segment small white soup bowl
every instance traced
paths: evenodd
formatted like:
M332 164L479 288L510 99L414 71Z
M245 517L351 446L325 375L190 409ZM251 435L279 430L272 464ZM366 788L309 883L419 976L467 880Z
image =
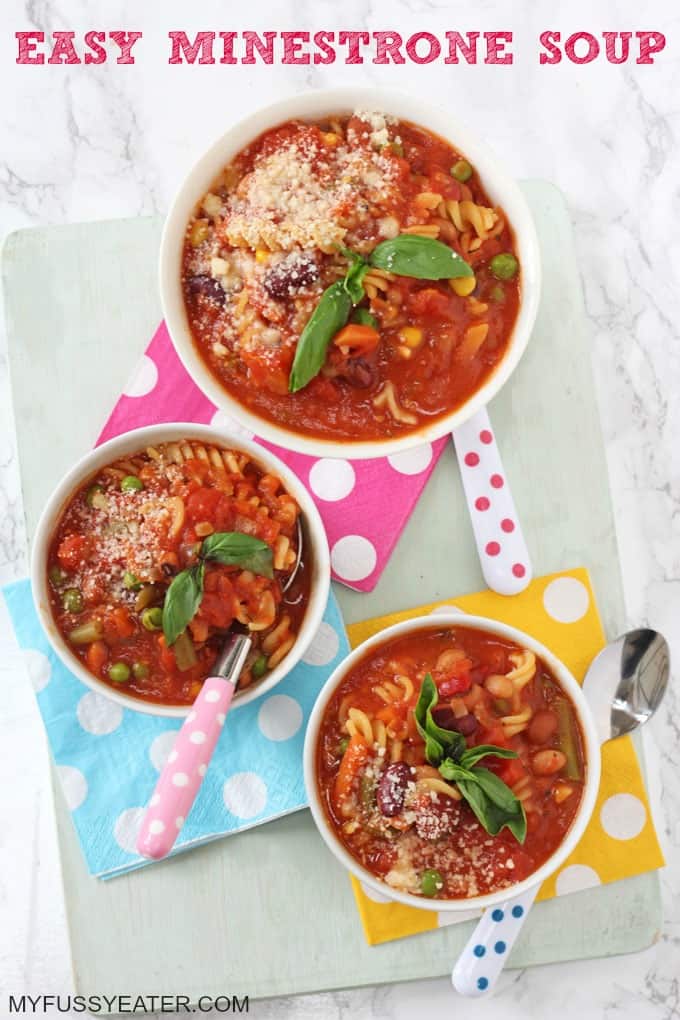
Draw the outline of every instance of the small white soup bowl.
M319 693L308 723L304 748L304 775L309 805L316 825L324 841L339 862L369 888L390 899L411 907L436 911L466 911L494 906L537 886L556 871L574 849L585 829L595 805L600 779L600 743L586 699L579 685L569 670L544 646L533 638L515 628L487 618L454 613L438 613L434 616L417 617L394 625L378 633L360 645L338 666ZM351 669L371 652L391 640L418 631L448 629L480 629L529 649L541 658L570 699L576 713L584 739L585 783L581 802L571 826L555 852L537 869L525 879L493 893L470 898L446 899L422 897L396 890L366 869L347 851L328 820L320 794L317 770L317 746L322 720L330 699Z
M452 431L488 403L510 377L527 345L536 318L540 292L540 253L532 216L522 192L501 164L472 131L457 122L448 109L399 92L369 88L344 88L309 92L287 98L249 115L222 135L195 164L180 187L167 216L160 249L160 291L165 320L178 355L193 380L219 408L263 438L282 447L315 456L365 459L390 455L432 441ZM458 409L404 436L381 440L338 441L299 433L261 417L237 400L218 382L199 354L190 331L181 285L182 252L187 225L196 208L227 163L265 131L291 119L311 120L352 113L355 109L376 110L415 123L444 138L473 163L492 202L503 208L513 226L522 275L520 309L505 355L481 387Z
M107 465L121 458L143 450L148 446L185 439L194 440L247 453L261 468L279 477L288 493L296 500L302 512L305 557L311 562L310 593L308 605L296 641L289 653L262 681L235 695L232 708L244 705L269 691L293 669L309 646L320 626L328 599L330 583L330 560L326 534L315 504L296 475L277 457L259 445L236 435L205 425L173 423L140 428L112 439L84 455L62 479L47 502L35 533L31 562L31 579L34 602L43 628L53 648L69 671L90 688L127 708L158 716L182 718L190 712L191 706L155 704L128 694L103 682L88 671L73 653L57 628L50 609L47 573L49 545L62 514L73 493Z

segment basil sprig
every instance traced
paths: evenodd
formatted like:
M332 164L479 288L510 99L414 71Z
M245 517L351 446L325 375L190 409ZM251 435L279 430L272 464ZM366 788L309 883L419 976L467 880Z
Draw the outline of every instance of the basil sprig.
M353 306L358 305L365 295L364 278L371 268L379 268L398 275L430 280L450 279L474 275L471 266L449 247L438 240L411 234L404 234L378 244L367 258L346 248L340 250L349 259L349 265L344 277L330 285L323 293L318 304L299 338L289 380L289 392L296 392L305 387L318 373L323 365L329 345L334 335L347 323Z
M438 692L431 675L426 674L413 715L418 729L425 742L425 752L428 762L437 768L445 781L454 782L481 824L490 835L496 835L506 826L521 845L525 842L527 828L526 817L522 803L508 786L494 773L476 763L486 756L508 759L517 758L517 752L488 744L468 748L464 736L458 732L447 730L435 723L432 712L438 701Z
M184 631L198 610L202 599L206 559L226 565L234 565L269 578L273 578L273 554L271 548L264 542L250 535L237 532L214 533L203 540L199 554L199 561L195 566L185 569L175 576L166 593L163 608L162 622L163 632L167 643L170 647Z

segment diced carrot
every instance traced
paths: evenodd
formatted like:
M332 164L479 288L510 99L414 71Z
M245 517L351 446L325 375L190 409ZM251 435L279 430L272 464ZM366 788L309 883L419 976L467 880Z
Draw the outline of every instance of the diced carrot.
M111 611L110 618L119 637L124 638L132 636L135 632L135 626L127 610L123 607L117 607Z
M354 356L366 354L372 351L377 347L380 337L378 331L367 325L350 323L339 331L335 336L333 340L334 345L340 348L346 348Z
M365 763L368 755L368 748L362 737L356 734L351 738L343 757L335 781L335 798L338 805L351 793L354 780Z
M158 638L158 642L160 649L160 654L159 656L161 664L167 672L172 673L176 671L176 662L174 653L171 648L168 648L164 635L162 633Z
M108 658L108 647L104 641L98 640L90 644L87 650L86 657L87 666L93 673L98 674Z

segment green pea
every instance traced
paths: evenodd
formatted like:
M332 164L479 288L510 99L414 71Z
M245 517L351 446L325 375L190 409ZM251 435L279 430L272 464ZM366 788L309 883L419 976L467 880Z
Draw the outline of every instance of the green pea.
M351 316L351 321L361 325L365 325L377 330L378 328L378 322L375 316L373 316L366 308L356 308Z
M450 172L452 177L462 183L466 182L472 175L473 171L472 167L468 161L461 159L456 162L451 168Z
M497 303L502 303L505 299L505 290L500 284L496 284L491 290L489 294L489 299Z
M108 505L108 502L104 494L104 490L102 485L98 483L94 483L88 490L86 496L86 501L89 506L96 509L106 509Z
M62 584L66 580L67 576L65 572L57 565L53 565L48 572L48 577L51 583L56 587Z
M143 584L134 574L126 570L123 576L123 584L126 589L133 591L138 591L142 588Z
M145 487L144 486L141 480L136 476L132 475L128 475L121 480L120 487L123 492L141 490Z
M516 276L519 266L518 262L514 255L510 253L502 253L493 257L488 265L493 276L500 280L511 280Z
M426 869L421 875L420 882L422 895L431 898L436 896L439 891L443 888L443 879L439 871L435 869Z
M336 749L339 756L343 756L345 753L349 745L349 737L343 737L339 742Z
M149 667L147 663L140 661L135 661L132 666L132 672L135 679L146 679L149 674Z
M108 674L111 681L115 683L124 683L128 681L130 676L130 669L128 665L122 662L116 662L109 667Z
M160 607L152 607L144 610L141 615L141 620L143 627L149 631L153 631L160 630L162 626L163 612Z
M267 670L267 657L264 655L260 655L254 662L252 668L252 674L255 679L259 679L264 675Z
M65 610L70 613L77 614L83 612L83 599L80 590L76 588L68 588L63 592L62 599L62 603Z

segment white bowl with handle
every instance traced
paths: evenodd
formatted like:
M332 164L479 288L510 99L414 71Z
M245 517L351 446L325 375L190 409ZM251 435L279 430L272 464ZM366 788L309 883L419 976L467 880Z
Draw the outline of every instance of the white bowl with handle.
M574 849L583 834L594 808L599 787L601 770L600 743L590 709L580 686L566 666L542 644L529 635L515 628L491 619L452 612L413 618L386 628L362 643L338 666L319 693L308 723L304 748L304 777L312 816L323 840L339 862L368 888L383 896L407 906L438 912L463 912L495 906L532 891L559 868ZM582 797L574 818L562 841L546 861L526 878L492 893L473 897L453 899L429 898L395 889L365 868L347 850L337 835L325 811L317 771L317 748L323 717L330 700L348 673L370 653L396 638L428 630L440 630L448 627L485 631L530 650L543 661L572 703L583 737L585 779Z
M162 236L159 269L160 292L165 321L179 357L192 379L222 411L271 443L313 456L364 459L391 455L445 436L489 403L512 374L526 348L538 310L541 274L539 246L531 212L517 183L509 176L503 165L474 132L457 121L449 109L397 91L362 87L309 91L279 101L244 118L229 129L198 159L183 181L171 205ZM352 113L356 109L376 110L423 127L446 140L473 163L492 202L503 208L514 230L517 254L521 265L521 299L517 318L504 356L482 385L458 408L405 435L379 440L338 441L295 431L260 416L232 396L216 379L198 352L187 317L181 281L183 247L187 226L196 208L226 165L244 148L265 131L291 119L311 120Z
M50 542L68 502L74 493L105 466L119 459L144 450L147 446L189 439L247 453L258 466L280 478L286 491L295 499L302 512L305 556L311 561L310 597L300 630L292 649L262 681L235 695L233 708L246 704L271 690L294 668L312 641L322 621L328 598L330 585L330 556L324 527L314 502L299 478L276 456L256 443L214 427L189 423L176 423L143 427L115 437L84 455L63 477L46 503L35 533L31 562L31 580L34 602L43 628L54 650L69 671L90 688L126 708L158 716L181 718L190 713L191 705L168 705L149 702L111 686L90 673L72 651L56 625L50 609L47 569Z

